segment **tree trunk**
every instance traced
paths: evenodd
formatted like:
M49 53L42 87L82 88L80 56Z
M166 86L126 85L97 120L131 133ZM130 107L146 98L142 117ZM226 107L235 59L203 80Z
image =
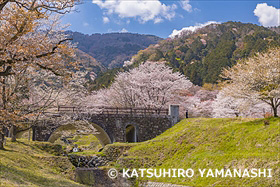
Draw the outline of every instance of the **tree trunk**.
M278 117L277 112L277 107L273 107L273 109L274 117Z
M13 124L10 130L11 140L11 142L16 142L16 126L14 125Z
M270 104L271 105L273 112L274 117L278 117L277 113L277 109L279 105L279 99L277 98L271 98L270 101L269 105Z
M4 150L4 142L5 138L3 133L0 131L0 150Z
M29 127L28 134L28 141L30 141L31 135L31 127Z

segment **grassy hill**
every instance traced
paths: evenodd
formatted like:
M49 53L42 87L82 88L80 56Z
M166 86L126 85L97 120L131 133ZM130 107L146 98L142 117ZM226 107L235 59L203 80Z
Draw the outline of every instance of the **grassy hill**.
M6 151L0 150L0 187L28 186L33 187L38 186L61 187L72 187L83 186L73 181L74 175L74 167L69 161L67 157L57 156L61 154L61 146L48 143L32 142L22 139L18 140L20 141L14 143L7 141Z
M185 119L154 139L145 142L137 143L115 143L106 146L101 154L105 156L110 156L121 155L116 162L112 162L109 168L114 167L121 171L124 168L181 168L186 169L191 168L195 171L195 175L191 178L137 178L141 181L150 181L179 184L187 186L230 186L234 187L247 186L280 186L280 122L280 118L260 119L250 119L242 118L226 119L195 118L191 119ZM73 165L69 162L67 157L57 156L60 155L62 150L60 145L40 142L30 142L24 139L18 139L20 141L13 143L8 140L5 151L0 150L0 186L6 187L13 186L78 186L83 186L72 181L74 176L73 169ZM259 177L253 178L243 177L245 178L200 177L198 173L198 168L203 169L250 169L255 168L268 169L272 169L272 178L267 178ZM95 142L95 138L91 136L86 136L82 138L78 136L78 145L95 146L89 142ZM81 153L88 155L95 154L95 152L89 150ZM269 120L269 125L264 125L264 120ZM127 150L122 153L122 150Z
M137 143L122 156L118 160L115 166L121 170L123 168L181 168L186 169L191 168L195 171L195 175L191 178L139 178L145 180L160 182L166 182L190 186L280 186L280 153L279 149L280 135L280 118L269 118L270 125L264 126L264 119L244 119L240 118L230 119L209 119L197 118L195 119L186 119L177 124L172 128L168 130L161 135L149 141ZM261 177L251 178L230 178L228 177L224 178L200 177L198 170L199 168L204 169L246 169L259 168L272 169L272 178L265 178ZM118 143L109 146L122 146ZM122 145L127 146L127 144Z

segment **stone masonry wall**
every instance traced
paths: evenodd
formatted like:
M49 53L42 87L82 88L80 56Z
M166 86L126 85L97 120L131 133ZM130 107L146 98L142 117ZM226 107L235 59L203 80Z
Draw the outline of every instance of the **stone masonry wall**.
M163 116L153 115L149 116L131 115L99 115L81 114L74 120L86 120L99 126L107 133L112 142L127 142L126 137L126 127L129 125L133 125L136 129L137 138L137 142L145 141L153 138L162 133L173 125L169 116ZM43 124L39 124L33 128L33 140L42 141L47 141L51 135L60 125L52 121L50 121Z

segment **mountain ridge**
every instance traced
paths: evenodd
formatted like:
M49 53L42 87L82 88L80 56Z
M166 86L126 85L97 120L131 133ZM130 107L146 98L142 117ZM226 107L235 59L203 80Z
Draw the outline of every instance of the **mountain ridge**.
M74 32L74 42L81 42L76 46L89 56L94 57L94 52L100 55L96 59L105 69L97 73L97 78L92 82L90 87L94 90L110 86L113 81L116 74L120 71L126 71L137 66L144 61L165 61L167 65L185 75L196 85L202 86L207 83L216 84L222 80L219 76L223 68L232 67L238 60L247 58L253 55L257 52L262 52L268 49L269 47L280 46L280 27L274 27L268 28L249 23L233 22L232 21L218 24L211 24L201 28L197 29L193 32L186 32L180 35L180 37L162 39L152 35L145 35L129 33L113 33L85 35L80 33ZM151 37L153 42L148 47L140 49L136 46L133 51L128 54L123 53L126 44L131 44L129 48L132 46L132 42L136 43L140 40L135 40L139 37ZM123 65L124 61L131 61L132 65L124 68ZM123 36L134 36L133 41L125 41L129 38ZM86 40L91 37L98 38L97 40ZM144 41L152 41L150 40L144 40L141 44L149 45ZM121 42L123 46L118 46L117 40ZM93 48L84 48L93 45ZM114 41L110 43L112 36ZM103 36L107 40L102 40ZM90 42L95 41L95 45ZM100 42L103 46L100 47Z
M159 42L158 44L152 45L145 49L140 51L132 59L134 66L136 66L145 61L165 61L167 65L187 76L195 84L200 86L206 83L216 83L222 79L219 76L223 68L230 67L236 64L238 60L252 56L257 52L261 52L264 51L270 47L280 46L280 34L277 33L277 28L272 29L249 23L233 22L226 22L219 24L211 24L198 29L194 32L187 32L179 37L175 37L174 39L168 38Z
M102 64L106 68L110 69L118 67L122 67L124 62L128 60L140 50L147 48L150 44L154 44L163 39L154 35L150 35L131 33L109 33L101 34L97 33L89 35L90 34L85 34L78 32L67 31L66 33L72 37L75 44L76 44L78 49L86 53L95 59Z

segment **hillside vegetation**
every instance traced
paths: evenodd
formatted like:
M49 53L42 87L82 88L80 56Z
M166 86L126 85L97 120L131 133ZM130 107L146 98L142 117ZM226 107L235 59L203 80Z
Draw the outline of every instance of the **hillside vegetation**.
M276 28L272 28L273 30L253 24L247 24L239 22L228 22L220 24L212 24L197 30L194 32L188 32L178 37L171 39L170 38L160 41L158 45L152 45L147 49L139 51L137 55L133 57L134 66L144 61L166 61L174 70L179 71L188 77L191 81L193 83L200 86L206 83L217 83L222 69L226 67L230 67L236 64L237 60L249 57L253 55L257 52L261 52L271 47L280 45L280 34L276 32Z
M86 35L78 32L74 32L68 31L67 33L73 38L73 42L77 44L77 48L82 51L93 57L105 67L108 68L122 67L124 61L128 60L140 50L147 48L149 45L158 43L162 39L156 36L150 35L137 34L129 33L118 33L98 34Z
M170 38L159 41L156 45L151 45L146 49L138 51L137 55L134 55L131 60L133 62L132 66L121 68L116 68L106 72L101 73L90 86L93 91L102 88L110 86L114 80L115 75L119 72L126 71L137 66L144 61L164 61L176 71L178 71L187 76L193 84L201 86L207 84L217 84L221 79L219 76L223 68L232 67L238 60L250 57L256 53L265 51L270 47L280 46L280 38L279 27L267 28L253 24L250 24L238 22L227 22L220 24L212 24L196 30L195 32L189 32L183 33L180 37Z
M67 157L57 156L55 155L61 155L62 151L61 146L48 143L36 142L30 142L24 139L21 139L17 142L12 142L8 141L6 147L5 145L6 150L0 150L0 187L27 186L37 186L68 187L72 187L83 186L73 181L74 177L74 166L70 162Z
M182 168L186 169L191 168L197 173L191 178L139 178L143 181L148 180L150 181L165 182L190 186L280 186L280 158L279 146L280 138L280 118L269 118L269 125L264 126L264 119L248 119L244 118L224 119L209 119L197 118L195 119L184 119L173 127L154 139L144 142L136 144L121 157L118 160L115 166L121 170L123 168ZM224 178L201 177L198 173L198 168L205 169L246 169L259 168L272 169L272 178L265 178L261 177L251 178L246 177L242 178L232 178L228 177ZM119 142L116 146L120 146ZM115 146L114 144L107 146ZM129 144L122 144L125 146Z
M91 56L84 52L78 49L77 48L75 55L76 53L76 58L75 60L79 62L80 71L85 71L90 72L95 74L93 75L97 75L102 72L106 70L106 68L99 62Z

